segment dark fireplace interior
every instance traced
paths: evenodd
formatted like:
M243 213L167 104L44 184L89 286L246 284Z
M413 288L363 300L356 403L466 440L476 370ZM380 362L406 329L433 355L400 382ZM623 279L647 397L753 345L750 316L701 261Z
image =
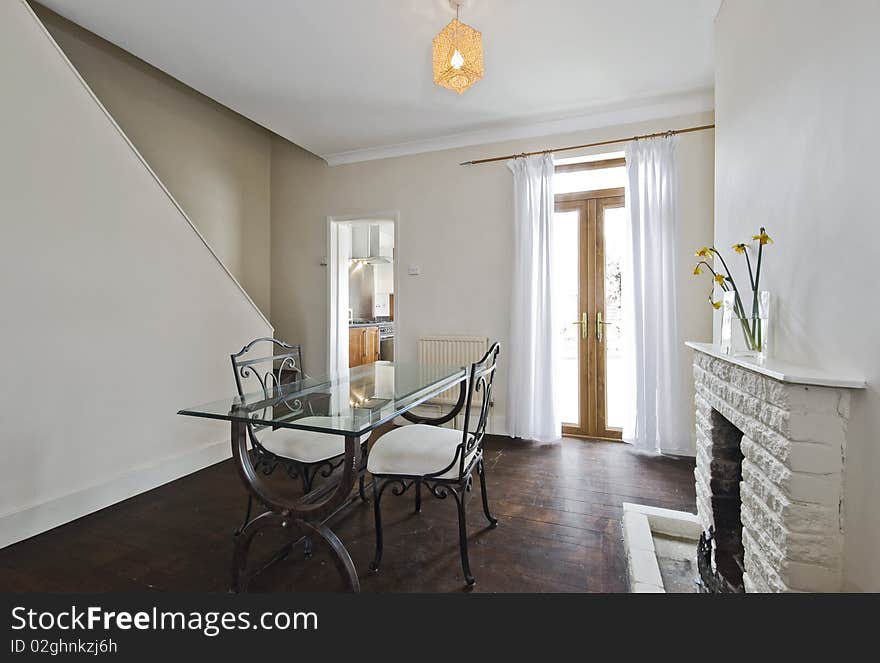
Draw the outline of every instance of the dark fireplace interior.
M711 472L710 482L711 498L715 528L701 537L698 553L698 563L704 587L711 592L743 592L743 555L740 484L742 480L742 460L741 441L743 433L716 410L711 411L712 445ZM715 555L715 571L711 565L711 556L713 547Z

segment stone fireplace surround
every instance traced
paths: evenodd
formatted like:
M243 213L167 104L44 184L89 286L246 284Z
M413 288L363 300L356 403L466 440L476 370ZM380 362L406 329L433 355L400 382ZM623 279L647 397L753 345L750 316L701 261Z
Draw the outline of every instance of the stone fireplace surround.
M739 490L745 592L840 591L842 579L843 513L846 437L851 389L865 387L863 379L839 377L770 360L760 364L756 359L725 356L711 344L687 343L695 351L694 362L697 450L695 474L698 516L704 531L726 529L717 507L732 498L729 473L739 470L740 451L742 479Z

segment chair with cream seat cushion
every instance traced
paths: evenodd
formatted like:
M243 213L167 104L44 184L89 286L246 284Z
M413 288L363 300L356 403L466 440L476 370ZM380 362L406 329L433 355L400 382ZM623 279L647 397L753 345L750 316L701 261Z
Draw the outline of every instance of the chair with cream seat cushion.
M388 475L423 476L434 474L448 468L445 472L435 476L439 479L457 478L459 469L457 465L450 466L462 441L462 432L457 430L422 424L413 424L387 432L375 446L368 461L367 469L373 475ZM472 456L477 452L475 447L464 462L469 466Z
M315 478L319 472L324 477L329 477L344 461L345 436L299 429L273 428L256 423L248 424L248 432L256 459L255 468L269 476L279 464L285 467L289 476L301 479L304 493L310 492ZM231 357L238 394L242 398L248 393L262 393L266 399L270 398L275 387L304 379L302 352L301 345L292 345L273 338L259 338L249 343ZM321 426L325 418L315 413L315 403L321 399L305 397L300 405L303 416L296 419L297 424ZM360 437L363 461L360 470L359 490L362 499L367 502L364 490L364 475L367 447L370 435ZM250 519L252 498L249 494L244 524ZM262 351L265 355L252 357Z
M377 440L370 451L367 467L373 478L372 483L376 538L376 554L370 565L371 571L378 572L383 550L383 539L380 502L385 490L392 485L392 494L401 495L414 485L416 513L421 510L421 488L423 483L436 498L443 499L452 494L458 509L460 555L465 578L469 587L476 582L470 570L467 543L465 492L471 488L473 469L477 470L480 480L484 513L492 528L499 522L489 512L482 448L500 346L497 341L481 359L469 368L463 431L422 424L412 424L390 431ZM475 396L479 396L479 416L475 426L470 426Z
M344 455L345 449L345 440L344 436L298 429L280 428L272 431L265 431L265 435L259 436L260 443L263 448L277 456L287 458L304 464L317 463ZM310 416L297 419L296 422L303 425L313 425L320 428L326 417ZM361 444L365 444L370 439L370 432L360 437Z

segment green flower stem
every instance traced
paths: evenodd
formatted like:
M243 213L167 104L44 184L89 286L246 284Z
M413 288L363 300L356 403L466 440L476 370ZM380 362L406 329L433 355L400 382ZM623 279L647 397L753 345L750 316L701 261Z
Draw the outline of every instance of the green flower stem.
M750 282L754 291L755 288L755 281L753 275L751 264L747 249L743 249L743 253L745 257L748 269Z
M756 336L757 344L756 348L759 352L762 349L761 328L759 321L758 303L759 285L761 271L763 250L763 244L759 239L758 255L755 279L753 286L753 304L752 308L753 328L753 336ZM765 227L760 227L759 236L763 236L765 232Z
M739 292L728 266L723 257L716 249L712 248L713 253L719 258L727 274L729 280L735 293L735 307L737 310L737 314L741 321L746 341L750 349L757 349L755 345L755 340L754 329L750 327Z

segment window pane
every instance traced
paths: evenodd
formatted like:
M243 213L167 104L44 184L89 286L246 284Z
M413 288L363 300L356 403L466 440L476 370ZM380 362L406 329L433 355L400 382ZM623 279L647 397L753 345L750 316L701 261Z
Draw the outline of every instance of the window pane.
M626 166L617 167L555 173L553 180L554 194L560 194L603 189L620 188L624 187L626 183Z

